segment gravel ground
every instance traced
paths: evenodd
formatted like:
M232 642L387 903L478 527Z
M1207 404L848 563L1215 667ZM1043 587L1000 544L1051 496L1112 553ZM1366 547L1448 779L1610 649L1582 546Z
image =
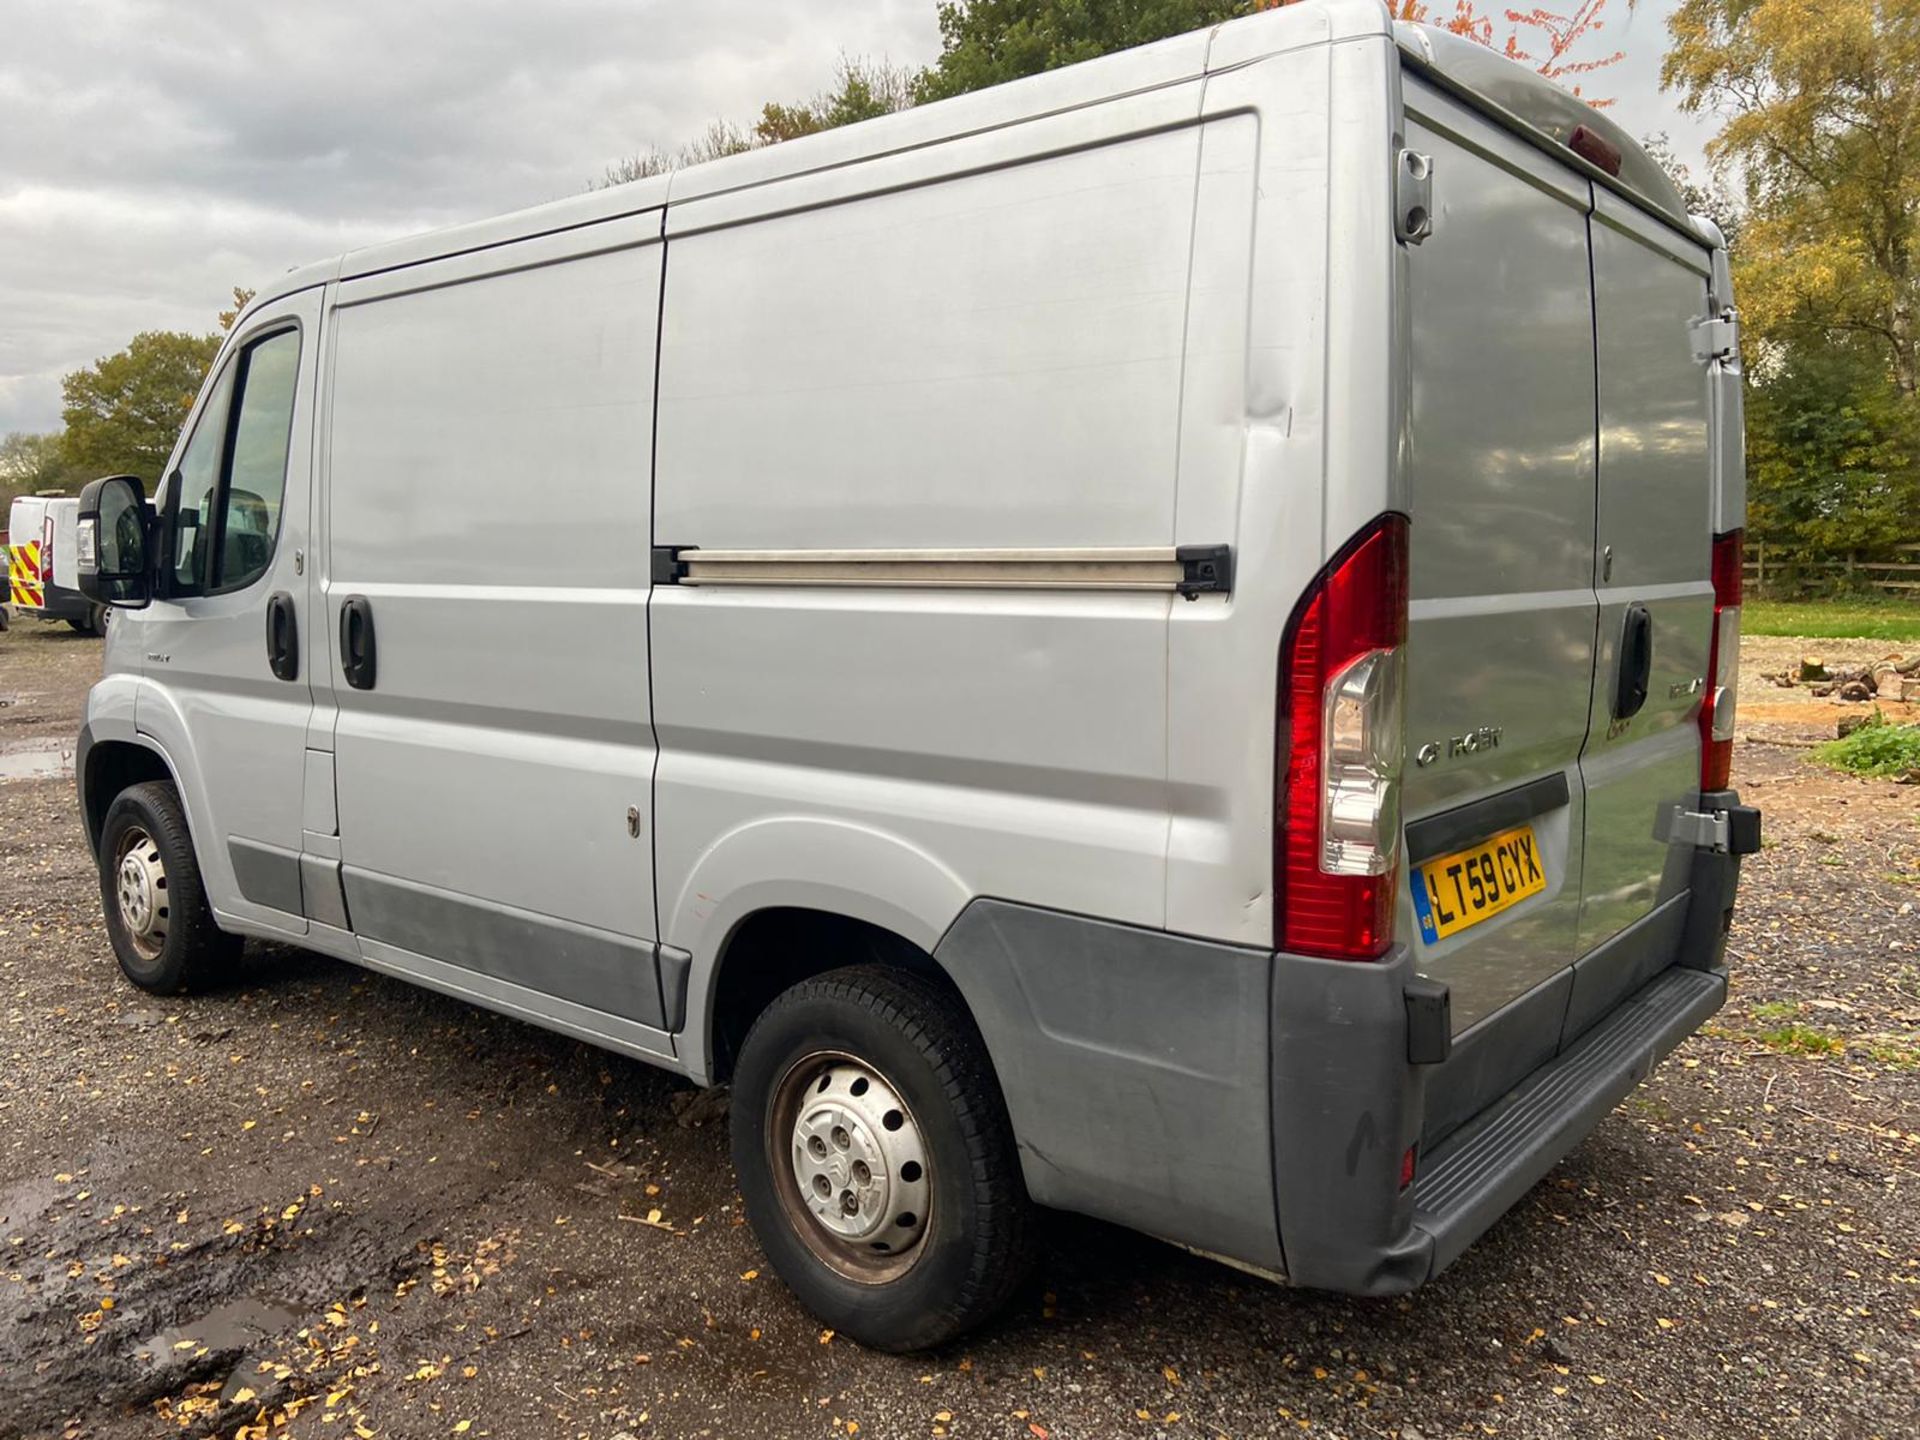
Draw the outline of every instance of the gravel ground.
M329 960L257 945L231 989L190 1001L153 1001L124 984L113 965L67 779L0 783L0 980L8 1027L0 1089L0 1436L143 1436L854 1437L1570 1436L1910 1436L1920 1431L1915 1322L1920 1320L1920 789L1832 776L1756 728L1738 755L1736 779L1768 811L1768 848L1747 863L1729 1004L1453 1269L1413 1297L1373 1302L1286 1291L1145 1239L1070 1217L1050 1218L1040 1275L1001 1323L947 1353L882 1357L824 1333L770 1275L741 1219L715 1100L648 1068ZM29 625L0 638L0 755L70 739L98 643Z

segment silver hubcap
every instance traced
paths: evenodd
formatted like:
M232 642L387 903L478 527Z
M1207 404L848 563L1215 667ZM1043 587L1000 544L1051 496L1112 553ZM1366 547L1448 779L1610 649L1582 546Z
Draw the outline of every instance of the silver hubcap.
M931 1195L925 1139L902 1098L878 1072L852 1059L843 1059L809 1075L791 1126L789 1156L799 1196L817 1224L842 1245L879 1257L896 1255L912 1246L926 1231Z
M157 845L145 831L135 826L122 837L115 873L115 889L120 919L136 949L147 959L158 955L164 944L168 928L169 908L165 865Z

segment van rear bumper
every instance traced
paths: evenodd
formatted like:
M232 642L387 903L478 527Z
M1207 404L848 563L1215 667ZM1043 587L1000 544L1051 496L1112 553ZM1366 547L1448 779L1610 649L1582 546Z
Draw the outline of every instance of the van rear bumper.
M1414 1189L1414 1229L1430 1259L1426 1272L1413 1278L1415 1285L1451 1263L1576 1145L1667 1055L1722 1005L1728 987L1724 970L1705 971L1675 966L1642 987L1568 1049L1443 1143L1424 1163Z
M1408 990L1417 984L1411 949L1398 946L1379 962L1333 961L1221 944L990 899L973 901L936 948L934 956L965 997L1000 1079L1029 1191L1036 1201L1120 1223L1305 1286L1361 1294L1404 1293L1438 1274L1528 1191L1726 997L1723 951L1738 873L1738 855L1700 850L1692 860L1688 887L1597 951L1456 1037L1444 1063L1414 1063L1431 1038L1410 1033ZM1401 1184L1408 1150L1418 1156L1414 1183Z
M1723 1005L1728 981L1722 963L1740 857L1700 850L1691 862L1690 887L1603 947L1459 1036L1445 1065L1407 1064L1403 993L1414 977L1411 953L1403 947L1375 966L1277 955L1273 982L1275 1206L1288 1278L1297 1285L1375 1296L1414 1289L1449 1265L1557 1164L1667 1055ZM1410 1146L1416 1153L1415 1183L1401 1187L1401 1165ZM1738 805L1731 792L1710 799Z
M49 581L42 586L43 604L37 607L16 604L9 607L18 615L50 622L85 622L91 615L95 605L82 592Z
M1401 1158L1419 1141L1419 1072L1392 1069L1389 1026L1374 1035L1346 1031L1347 1061L1314 1077L1281 1045L1275 1088L1276 1199L1289 1280L1298 1285L1369 1295L1402 1293L1421 1285L1449 1265L1571 1151L1653 1067L1721 1006L1726 992L1726 972L1673 966L1629 996L1581 1037L1418 1159L1418 1177L1411 1188L1399 1187ZM1387 976L1302 975L1276 987L1276 1004L1320 1005L1323 1018L1339 1011L1358 1017L1387 1006L1353 994L1350 980L1382 982ZM1335 963L1282 959L1282 970ZM1358 1058L1369 1051L1383 1063L1368 1066ZM1401 955L1388 968L1410 975Z

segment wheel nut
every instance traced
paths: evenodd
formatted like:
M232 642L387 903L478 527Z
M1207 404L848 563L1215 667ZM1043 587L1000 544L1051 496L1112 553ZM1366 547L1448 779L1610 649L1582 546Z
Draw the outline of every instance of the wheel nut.
M824 1159L828 1152L826 1144L819 1136L812 1136L808 1142L809 1151L816 1159Z
M841 1206L843 1213L850 1216L856 1214L859 1208L858 1199L850 1189L842 1193L841 1200Z
M835 1126L831 1132L834 1144L841 1150L849 1150L851 1142L849 1134L845 1128L840 1126Z
M832 1188L831 1183L827 1176L823 1174L814 1176L813 1187L816 1192L823 1200L830 1196Z
M869 1183L871 1179L871 1171L865 1161L855 1161L852 1168L854 1178L863 1186Z

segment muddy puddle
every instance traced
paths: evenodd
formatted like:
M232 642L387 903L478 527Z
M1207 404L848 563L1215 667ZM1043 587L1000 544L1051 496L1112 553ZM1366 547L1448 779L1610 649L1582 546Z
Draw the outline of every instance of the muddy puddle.
M167 1364L180 1358L183 1353L191 1355L243 1351L263 1340L294 1329L304 1312L300 1307L249 1296L223 1304L188 1324L159 1331L135 1350L136 1359L152 1364Z
M61 777L72 773L74 760L72 741L57 739L22 739L0 745L0 783Z

